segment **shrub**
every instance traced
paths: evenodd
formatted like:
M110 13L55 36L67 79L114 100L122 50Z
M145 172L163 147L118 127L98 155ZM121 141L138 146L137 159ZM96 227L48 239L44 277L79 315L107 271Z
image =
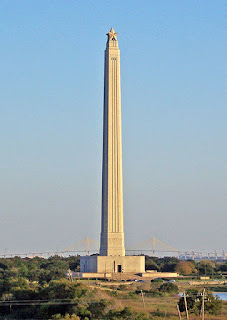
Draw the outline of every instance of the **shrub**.
M74 314L72 315L67 314L64 316L61 315L61 314L57 314L53 316L52 316L51 320L52 319L58 320L56 319L63 320L79 320L82 319L78 316Z
M157 279L153 279L152 278L151 283L163 283L164 281L164 280L160 278L155 278Z
M159 292L164 293L170 294L174 294L178 293L178 286L173 283L167 282L165 283L163 283L159 288Z
M91 312L92 316L96 319L101 317L104 316L105 312L105 309L107 305L107 301L106 301L103 299L99 300L101 301L97 301L89 303L89 305L87 309Z
M117 320L115 319L124 320L122 319L131 320L146 320L150 319L147 315L141 312L138 312L132 311L130 308L126 307L124 309L118 310L110 310L106 315L105 319L112 320Z
M205 313L206 311L211 314L216 315L220 314L222 309L222 300L220 300L220 298L216 296L213 296L213 294L209 292L206 297L207 301L205 301Z
M127 286L125 285L119 285L117 289L122 291L127 290Z
M154 310L152 313L153 316L161 317L164 318L166 315L164 312L159 310L159 308L157 308L155 312Z

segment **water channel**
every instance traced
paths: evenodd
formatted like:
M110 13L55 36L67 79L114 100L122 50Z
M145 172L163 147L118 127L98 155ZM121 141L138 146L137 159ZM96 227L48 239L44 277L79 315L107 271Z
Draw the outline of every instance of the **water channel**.
M227 292L212 292L214 296L218 296L221 300L226 301L227 301Z

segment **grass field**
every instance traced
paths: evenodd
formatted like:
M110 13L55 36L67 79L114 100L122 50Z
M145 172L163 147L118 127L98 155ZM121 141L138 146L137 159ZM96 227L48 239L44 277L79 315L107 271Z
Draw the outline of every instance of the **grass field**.
M147 291L151 289L157 290L161 283L151 283L147 280L145 283L131 282L125 282L89 281L83 280L94 289L95 289L100 299L105 299L109 301L109 309L121 309L127 307L137 311L142 312L148 315L149 319L175 319L179 319L177 308L177 304L179 299L179 295L167 296L151 296L145 293L144 296L144 303L141 294L135 294L135 291ZM216 316L207 314L205 316L206 320L227 320L227 302L223 302L222 314ZM186 281L175 281L178 287L180 292L193 287ZM212 292L217 287L218 291L225 291L225 286L210 286L204 287L207 289L212 288ZM194 320L201 319L201 317L190 314L190 320ZM182 313L182 319L186 319L185 313ZM195 287L203 289L204 285Z

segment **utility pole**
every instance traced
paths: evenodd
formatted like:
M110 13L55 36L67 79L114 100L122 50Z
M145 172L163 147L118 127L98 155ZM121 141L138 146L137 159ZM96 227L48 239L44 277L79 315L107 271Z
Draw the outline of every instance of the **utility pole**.
M184 297L185 307L186 315L186 319L189 320L189 316L187 306L187 301L185 291L184 293Z
M204 317L204 310L205 312L204 308L205 309L204 303L205 293L205 288L204 288L202 296L202 309L201 310L202 320L206 319Z
M177 303L177 308L179 319L181 320L181 314L179 309L179 305Z
M72 272L69 268L68 273L69 281L72 282L73 282L73 277Z
M144 294L142 289L141 291L141 293L144 309L145 307Z

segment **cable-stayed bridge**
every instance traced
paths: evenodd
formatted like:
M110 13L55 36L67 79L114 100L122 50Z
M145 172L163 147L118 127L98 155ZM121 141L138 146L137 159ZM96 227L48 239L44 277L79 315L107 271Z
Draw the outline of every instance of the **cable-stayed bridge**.
M153 237L142 242L136 244L132 247L126 248L126 254L131 255L138 255L142 254L146 255L159 257L168 256L175 256L183 260L189 260L187 259L198 260L204 259L215 260L226 260L227 258L226 252L223 250L220 252L213 251L215 252L208 251L206 252L196 251L184 251L177 249L154 237ZM51 251L29 252L22 252L8 253L0 254L0 258L8 258L17 256L20 257L26 257L30 258L37 257L43 257L47 258L51 256L57 255L65 257L75 255L86 255L95 254L99 252L99 242L88 237L76 243L72 246L65 249L61 251Z

